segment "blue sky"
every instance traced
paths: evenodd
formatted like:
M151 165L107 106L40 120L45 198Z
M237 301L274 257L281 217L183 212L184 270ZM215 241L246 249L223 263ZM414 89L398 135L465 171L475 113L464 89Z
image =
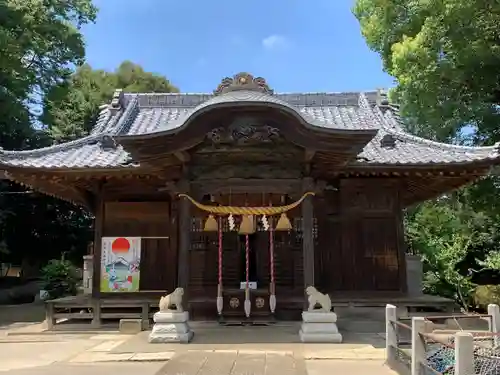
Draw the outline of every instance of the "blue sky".
M272 88L279 92L314 92L359 91L393 86L393 79L382 71L380 57L368 49L360 32L359 24L351 12L353 0L260 0L244 1L214 0L210 1L194 0L93 0L99 8L97 22L84 28L87 45L87 61L95 68L113 70L125 59L142 65L147 70L164 75L184 92L211 92L224 77L242 71L264 77Z

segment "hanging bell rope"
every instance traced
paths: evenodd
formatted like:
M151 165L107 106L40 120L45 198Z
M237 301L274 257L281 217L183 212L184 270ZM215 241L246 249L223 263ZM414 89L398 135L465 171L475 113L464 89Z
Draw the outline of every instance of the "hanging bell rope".
M218 314L221 315L223 307L223 298L222 294L223 288L223 277L222 279L223 266L222 261L223 263L222 252L223 252L222 241L223 232L222 217L219 217L218 220L218 281L217 296L216 303Z
M204 229L202 229L206 232L217 232L218 230L218 225L216 220L212 214L210 214L205 222Z
M238 233L241 235L247 235L255 233L256 230L254 216L252 215L243 215L242 218Z
M276 231L288 231L292 230L292 225L289 219L286 214L287 213L282 213L276 225L275 230Z
M203 204L198 202L188 195L186 194L179 194L179 197L183 197L189 200L198 208L211 214L223 215L227 215L231 214L236 215L276 215L284 213L295 208L300 205L307 196L314 196L315 192L306 192L300 199L288 205L269 207L251 207L229 206L212 206ZM214 218L215 225L217 223Z

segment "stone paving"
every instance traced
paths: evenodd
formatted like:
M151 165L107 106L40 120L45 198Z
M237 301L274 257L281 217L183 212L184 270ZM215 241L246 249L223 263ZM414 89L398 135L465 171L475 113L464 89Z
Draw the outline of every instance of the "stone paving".
M178 354L163 367L157 375L267 375L283 374L290 375L307 375L304 358L297 358L291 354L256 351L219 351L215 352L189 351Z
M314 361L306 361L307 375L345 375L397 375L397 373L385 366L383 361L377 360L356 361L350 360L318 360Z
M369 373L375 375L388 375L393 373L383 365L385 343L381 331L384 327L376 322L366 323L365 334L350 328L347 320L343 332L344 344L303 344L298 341L298 322L285 322L269 327L222 327L212 323L192 323L196 338L189 344L148 344L147 339L148 332L142 332L136 335L123 335L115 331L85 332L43 332L44 326L33 322L11 324L0 331L0 372L7 371L11 374L66 374L70 372L74 375L105 371L108 375L119 374L123 375L136 374L139 368L142 375L187 375L192 374L213 375L264 375L278 372L287 375L318 375L349 372L353 375ZM352 328L359 328L359 324L353 324Z
M98 374L113 375L156 375L165 364L163 362L147 363L133 363L127 362L123 363L96 363L78 364L58 363L47 366L11 370L7 373L10 375L80 375Z

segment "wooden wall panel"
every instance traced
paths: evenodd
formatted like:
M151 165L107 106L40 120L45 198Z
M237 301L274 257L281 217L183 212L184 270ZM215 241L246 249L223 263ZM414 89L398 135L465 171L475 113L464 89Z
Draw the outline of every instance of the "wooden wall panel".
M169 202L107 202L104 208L104 236L134 236L143 237L141 245L141 268L140 291L161 291L165 290L170 292L176 287L177 279L176 220L171 219L171 208ZM148 237L162 237L160 238L146 238Z
M319 241L319 249L317 253L321 260L321 265L317 266L321 276L316 278L319 282L319 286L331 291L405 291L404 253L401 226L401 213L399 201L399 187L397 181L390 179L341 179L338 192L325 192L324 197L318 198L315 207L315 212L318 221Z

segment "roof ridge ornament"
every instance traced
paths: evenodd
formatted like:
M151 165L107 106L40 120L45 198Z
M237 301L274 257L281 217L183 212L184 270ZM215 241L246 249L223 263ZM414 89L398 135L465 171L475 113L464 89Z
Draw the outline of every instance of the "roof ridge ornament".
M381 107L387 108L391 105L388 92L386 89L379 89L381 88L377 89L377 100L376 98L377 104Z
M118 145L115 139L111 136L107 134L106 134L101 137L100 144L102 150L106 151L110 151L115 150L118 146Z
M272 89L271 90L265 79L261 77L255 77L247 72L236 73L233 77L227 77L223 79L214 92L215 95L218 95L233 91L245 90L254 91L259 91L271 95L274 93Z
M110 111L114 114L116 114L124 105L124 93L122 89L116 89L113 94L112 100L109 106Z
M395 148L396 146L396 138L391 134L385 134L380 141L380 143L381 147L388 148Z

